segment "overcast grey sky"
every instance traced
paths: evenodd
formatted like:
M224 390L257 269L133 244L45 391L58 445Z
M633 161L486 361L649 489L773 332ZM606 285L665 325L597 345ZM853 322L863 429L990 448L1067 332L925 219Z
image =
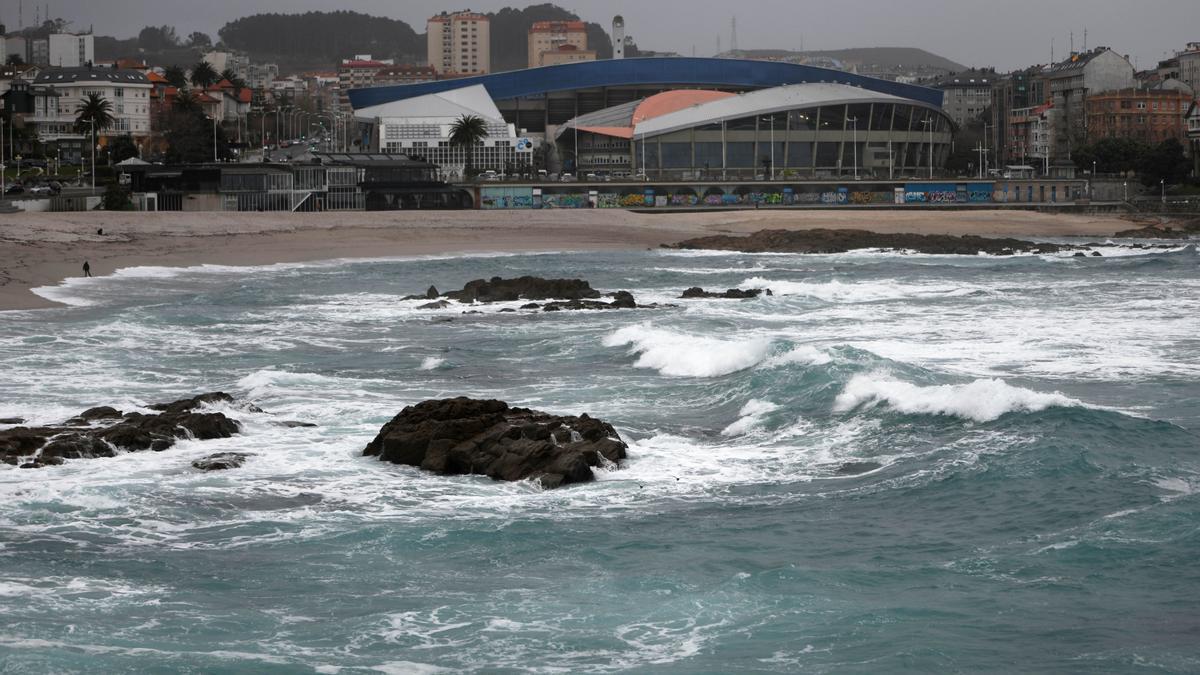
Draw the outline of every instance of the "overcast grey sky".
M1068 53L1071 30L1075 32L1075 46L1081 49L1086 26L1089 46L1107 45L1136 59L1140 68L1149 68L1168 51L1182 48L1187 41L1200 41L1200 0L1006 0L845 0L818 2L799 0L743 0L721 3L698 0L564 0L558 3L585 18L609 26L613 13L625 16L627 31L644 48L712 55L720 33L722 48L729 48L730 18L736 13L740 48L786 48L827 49L874 46L919 46L966 65L1009 69L1049 61L1052 39L1059 59ZM402 19L423 33L425 18L439 11L469 8L488 11L523 3L500 0L466 0L458 4L439 0L49 0L49 13L85 28L93 23L97 33L129 38L145 25L174 25L181 36L198 29L213 36L225 22L252 13L345 9ZM0 0L0 22L16 27L19 2L23 2L26 26L33 22L37 0Z

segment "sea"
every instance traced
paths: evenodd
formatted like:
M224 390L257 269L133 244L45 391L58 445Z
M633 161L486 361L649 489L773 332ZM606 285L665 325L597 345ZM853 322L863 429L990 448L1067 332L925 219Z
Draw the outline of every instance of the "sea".
M221 389L262 408L217 407L243 424L240 436L29 471L0 464L0 672L373 673L669 673L1200 672L1200 257L1194 244L1149 249L1127 244L1098 246L1101 255L938 256L880 251L803 255L651 250L345 260L252 267L139 267L37 289L62 308L0 313L0 416L54 424L97 404L126 410ZM473 476L439 476L361 456L365 444L407 404L461 394L564 414L586 413L612 423L629 446L627 460L588 483L555 490ZM537 313L514 303L423 310L405 295L458 288L471 279L524 276L583 278L602 291L630 290L647 309ZM690 287L772 289L750 300L678 299ZM223 450L251 453L243 468L206 474L190 462Z

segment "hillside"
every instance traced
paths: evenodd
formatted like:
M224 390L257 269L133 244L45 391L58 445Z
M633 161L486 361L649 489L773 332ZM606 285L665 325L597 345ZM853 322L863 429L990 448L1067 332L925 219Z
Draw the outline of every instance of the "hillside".
M848 64L859 65L869 65L890 68L926 68L956 72L966 70L966 66L919 48L905 47L871 47L833 50L811 51L771 50L740 50L736 52L727 52L721 56L736 56L748 58L831 58Z

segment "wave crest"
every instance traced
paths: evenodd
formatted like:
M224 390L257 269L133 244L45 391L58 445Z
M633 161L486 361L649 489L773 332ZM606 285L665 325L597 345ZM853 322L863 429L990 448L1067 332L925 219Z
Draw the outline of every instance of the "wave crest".
M949 415L980 422L992 421L1010 412L1036 412L1053 407L1088 407L1082 402L1057 392L1048 394L1010 385L999 379L979 379L967 384L953 385L939 385L924 387L878 375L857 375L850 380L835 401L834 412L847 412L863 407L885 405L901 413L914 414Z
M715 377L729 374L753 367L766 359L772 342L765 338L753 338L741 340L725 340L690 335L653 327L644 324L622 328L604 338L603 344L608 347L629 346L631 353L640 354L634 367L655 369L663 375L687 377Z

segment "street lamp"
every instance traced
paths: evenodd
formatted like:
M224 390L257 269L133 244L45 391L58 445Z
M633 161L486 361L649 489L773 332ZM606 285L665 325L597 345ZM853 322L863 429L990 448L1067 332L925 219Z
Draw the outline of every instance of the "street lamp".
M929 156L928 160L929 168L929 178L933 180L933 143L932 139L933 119L928 117L921 122L928 129L929 145Z
M4 155L3 134L5 121L0 117L0 199L6 194L6 166L4 160Z
M206 118L211 119L213 123L213 162L218 164L217 137L217 119L215 115L210 116L206 115Z
M1123 184L1124 201L1127 202L1129 201L1128 194L1128 183L1126 180Z
M92 193L95 194L95 156L96 144L94 124L94 119L89 118L90 132L91 160L92 169L91 184Z
M858 119L856 115L855 117L847 119L852 123L853 135L853 139L852 143L853 147L853 176L855 180L858 180L857 152L857 123Z
M1161 201L1164 206L1166 204L1165 197L1165 179L1160 179L1161 197Z

